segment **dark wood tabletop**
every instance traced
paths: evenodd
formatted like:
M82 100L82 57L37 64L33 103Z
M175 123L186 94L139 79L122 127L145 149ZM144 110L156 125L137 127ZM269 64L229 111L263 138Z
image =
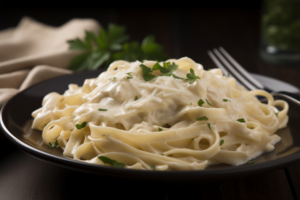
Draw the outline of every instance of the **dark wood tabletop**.
M266 63L259 58L260 20L260 7L241 8L231 7L213 7L209 6L194 8L148 8L133 8L115 9L111 8L65 9L9 9L0 11L0 30L11 27L16 26L22 16L29 16L43 23L54 26L59 26L74 18L94 18L105 28L110 22L126 26L131 39L141 42L146 35L153 34L158 42L164 46L166 51L172 58L189 57L203 65L205 69L216 67L207 54L207 50L217 47L222 46L243 66L249 71L281 80L300 88L300 67L277 66ZM300 162L285 168L272 170L267 173L231 180L215 181L184 186L180 185L176 186L140 184L134 180L122 181L112 178L111 179L71 170L50 164L32 157L17 148L0 134L0 199L20 199L24 200L39 199L100 199L108 196L112 199L212 199L287 199L300 199Z

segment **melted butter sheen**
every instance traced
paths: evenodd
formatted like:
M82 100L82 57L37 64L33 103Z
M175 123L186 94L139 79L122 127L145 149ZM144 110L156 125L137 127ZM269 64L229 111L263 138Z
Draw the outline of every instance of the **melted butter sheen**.
M116 61L111 64L107 71L100 74L98 78L86 80L81 88L74 84L69 84L69 88L63 95L53 92L45 96L41 108L33 112L34 121L32 127L43 131L42 136L46 144L58 142L63 151L65 156L85 162L104 165L98 156L104 156L125 164L126 168L150 170L201 170L212 164L224 163L232 165L241 165L265 152L273 150L275 145L281 138L274 133L279 129L285 127L288 121L288 105L285 101L273 99L272 95L263 90L248 91L242 87L237 85L235 79L222 76L222 72L218 68L206 72L201 65L186 57L177 60L168 60L178 65L178 67L174 74L185 78L192 68L199 78L192 83L172 76L160 76L159 70L153 73L159 76L146 83L143 77L141 62ZM256 99L255 95L265 96L268 100L268 104L262 104ZM146 60L143 64L151 68L156 62ZM85 128L77 129L75 124L81 124L87 122ZM202 106L197 105L201 98L204 102ZM279 112L275 105L283 108ZM198 120L205 116L208 120ZM236 121L243 118L245 122ZM278 117L274 113L278 111Z

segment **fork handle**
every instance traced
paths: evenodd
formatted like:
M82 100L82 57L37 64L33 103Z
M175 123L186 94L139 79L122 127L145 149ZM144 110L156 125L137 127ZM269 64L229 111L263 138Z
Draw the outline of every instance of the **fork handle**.
M275 96L283 97L290 100L291 101L299 105L300 105L300 96L294 93L293 93L282 91L278 92L273 92L272 95Z

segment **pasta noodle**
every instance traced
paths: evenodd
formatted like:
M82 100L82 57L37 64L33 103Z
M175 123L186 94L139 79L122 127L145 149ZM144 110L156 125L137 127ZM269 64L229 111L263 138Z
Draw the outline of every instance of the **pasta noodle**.
M287 113L289 106L285 101L273 99L272 95L262 90L249 91L237 84L234 78L223 76L220 69L204 70L202 66L189 58L185 57L177 60L173 59L159 63L152 61L138 62L116 61L111 64L106 72L101 73L97 78L85 80L82 87L71 83L68 90L62 95L55 92L50 93L43 98L42 107L31 113L34 118L32 127L42 131L42 137L45 143L51 147L58 146L63 150L63 155L84 162L123 167L133 169L160 170L201 170L210 165L222 163L236 166L243 164L265 152L272 151L275 145L281 138L274 133L279 129L285 127L288 121ZM266 105L257 100L256 95L264 96L269 101ZM282 107L279 111L277 107Z

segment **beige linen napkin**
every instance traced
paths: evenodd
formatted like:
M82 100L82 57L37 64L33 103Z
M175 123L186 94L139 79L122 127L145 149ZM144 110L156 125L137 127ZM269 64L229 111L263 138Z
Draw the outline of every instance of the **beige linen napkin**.
M85 32L87 30L97 33L100 27L100 26L94 19L74 19L59 27L52 27L38 22L28 17L24 17L16 28L11 28L6 30L0 31L0 107L10 98L20 91L30 86L45 80L66 74L73 73L69 70L59 68L65 68L69 65L70 59L79 52L69 51L67 40L78 38L84 38Z

